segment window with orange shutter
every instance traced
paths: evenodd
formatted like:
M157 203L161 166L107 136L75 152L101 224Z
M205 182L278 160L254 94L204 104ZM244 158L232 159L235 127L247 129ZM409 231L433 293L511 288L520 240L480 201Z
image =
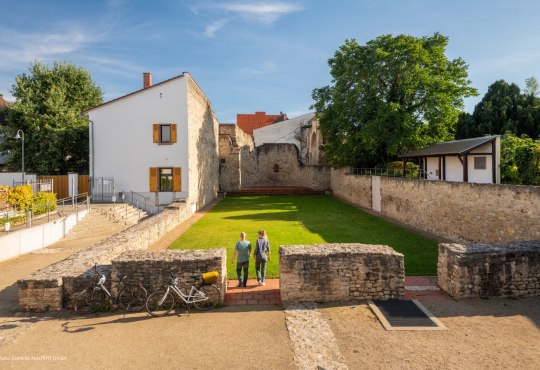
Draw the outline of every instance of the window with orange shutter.
M176 143L177 139L177 131L176 124L153 124L153 142L160 144L171 144Z

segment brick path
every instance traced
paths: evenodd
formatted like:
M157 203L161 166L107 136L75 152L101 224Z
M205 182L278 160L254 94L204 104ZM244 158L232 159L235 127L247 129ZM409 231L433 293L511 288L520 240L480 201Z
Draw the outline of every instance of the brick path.
M279 279L272 279L266 280L266 286L258 286L256 279L248 279L248 283L246 288L241 288L237 287L238 283L236 280L232 280L228 281L228 285L224 303L226 305L252 305L275 304L281 304L279 288Z
M450 297L437 286L437 276L405 276L405 290L404 299L442 299Z
M227 291L224 303L226 305L252 305L275 304L281 304L279 285L279 279L273 279L267 280L265 286L258 286L256 279L249 279L246 289L237 287L237 280L232 280L228 281ZM404 299L442 299L450 297L437 286L437 276L407 276L405 279L405 292Z

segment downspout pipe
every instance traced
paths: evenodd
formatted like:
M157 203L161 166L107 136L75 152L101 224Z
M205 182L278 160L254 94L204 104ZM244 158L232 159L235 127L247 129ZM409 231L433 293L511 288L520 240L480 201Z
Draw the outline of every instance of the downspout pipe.
M89 173L91 178L95 177L94 176L94 123L93 121L89 119L89 138L90 142L89 149Z

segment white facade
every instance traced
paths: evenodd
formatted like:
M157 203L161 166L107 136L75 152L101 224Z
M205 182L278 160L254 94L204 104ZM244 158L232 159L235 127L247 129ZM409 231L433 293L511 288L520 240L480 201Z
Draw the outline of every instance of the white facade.
M468 182L475 183L493 183L493 161L491 153L492 151L492 143L487 143L473 150L466 156L462 156L462 158L467 158ZM456 155L446 155L439 165L439 157L426 157L426 176L428 180L436 180L443 179L447 181L451 181L464 182L464 166ZM499 156L500 150L500 141L496 140L495 156L496 170L495 168L496 178L496 183L500 183L500 171L498 167L500 160ZM439 168L443 169L444 166L445 173L439 174Z
M175 199L190 199L197 209L212 198L213 180L211 173L216 172L215 188L217 193L217 121L206 98L188 74L184 74L91 109L87 111L90 121L90 175L95 178L106 177L114 177L114 193L133 191L160 205L169 204ZM151 169L170 168L180 169L180 191L152 191ZM154 125L176 125L176 141L168 143L156 142ZM209 182L198 187L193 185L201 181ZM215 156L216 170L208 168L213 166ZM207 168L205 173L200 171L201 166ZM200 151L205 151L202 160Z

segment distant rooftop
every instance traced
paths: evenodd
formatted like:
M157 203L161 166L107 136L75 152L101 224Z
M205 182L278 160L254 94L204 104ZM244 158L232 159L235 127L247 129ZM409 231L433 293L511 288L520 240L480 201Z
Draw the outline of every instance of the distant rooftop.
M267 115L265 112L257 112L254 114L237 114L237 125L245 132L251 135L255 129L267 126L280 121L287 120L287 115L281 112L278 114Z
M2 96L0 96L0 125L5 125L6 123L6 113L4 109L2 108L5 108L9 106L11 104L5 100L4 100Z

